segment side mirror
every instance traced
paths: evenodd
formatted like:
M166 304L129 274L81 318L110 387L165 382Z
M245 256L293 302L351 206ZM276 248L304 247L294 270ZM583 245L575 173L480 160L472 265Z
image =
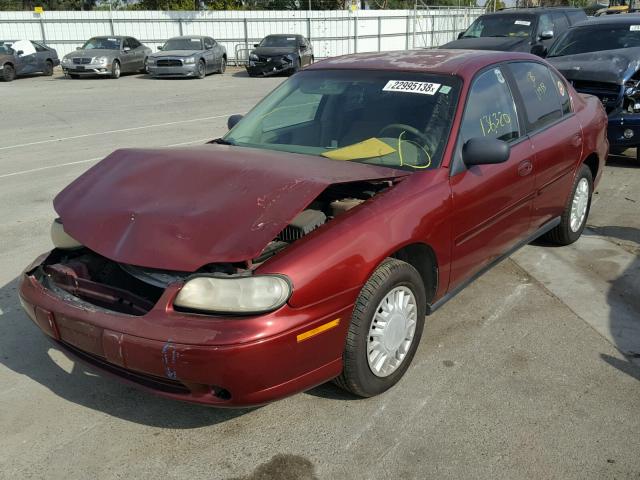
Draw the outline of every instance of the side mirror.
M82 47L76 47L76 50L80 51L81 49L82 51Z
M23 55L24 53L24 51L23 50L19 50L15 53L19 56Z
M157 47L158 51L162 51L163 50L163 46L159 46Z
M547 52L547 48L542 44L536 44L531 47L531 53L538 56L543 58L546 56Z
M261 44L258 43L254 44L254 48L258 48L260 45Z
M510 147L506 142L491 138L478 138L469 139L464 145L462 149L462 154L463 162L469 167L474 165L497 164L506 162L509 158L510 154Z
M548 40L553 38L554 37L554 33L552 30L548 30L546 31L542 31L539 36L539 39L542 40Z
M234 114L229 117L227 123L228 129L231 130L243 117L243 115L239 114Z
M463 32L465 31L461 32L457 35L457 39L459 39L463 38L465 32Z
M129 47L125 47L124 46L123 50L126 54L127 53L131 51L131 48Z

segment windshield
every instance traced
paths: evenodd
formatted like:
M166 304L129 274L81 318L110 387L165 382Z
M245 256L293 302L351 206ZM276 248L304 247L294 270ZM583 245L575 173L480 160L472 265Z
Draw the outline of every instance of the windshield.
M266 97L225 136L224 140L234 145L260 148L312 155L340 161L353 161L409 170L432 168L439 166L449 134L461 83L457 77L398 72L353 71L347 70L322 71L299 72Z
M85 49L98 49L119 50L121 41L119 38L106 38L96 37L89 40L80 48Z
M176 50L203 50L202 45L202 39L198 38L174 38L167 41L163 47L163 50L167 51Z
M462 38L495 37L527 37L531 36L534 21L534 17L530 15L511 15L499 14L501 15L484 16L480 17L474 21L464 34Z
M298 44L295 36L288 37L280 36L267 36L260 42L259 47L294 47Z
M588 27L575 28L568 31L553 44L548 56L553 57L601 51L606 50L620 49L632 47L640 47L640 23L637 25L609 25L598 28Z

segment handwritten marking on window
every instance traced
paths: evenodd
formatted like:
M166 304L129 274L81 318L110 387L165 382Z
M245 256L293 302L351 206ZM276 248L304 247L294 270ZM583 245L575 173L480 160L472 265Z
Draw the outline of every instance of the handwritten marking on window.
M534 90L538 100L542 100L546 93L547 89L546 85L542 81L537 83L535 75L530 70L527 75L528 80L533 84Z
M482 130L483 136L496 135L507 126L511 125L511 118L510 114L497 111L480 116L480 125Z

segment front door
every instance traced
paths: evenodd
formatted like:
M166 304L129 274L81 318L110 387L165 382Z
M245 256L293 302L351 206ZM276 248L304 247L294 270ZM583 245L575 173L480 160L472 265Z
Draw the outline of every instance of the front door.
M450 278L449 291L459 286L521 241L527 238L531 230L530 219L533 201L534 184L533 165L534 154L530 140L523 133L510 87L505 78L504 71L501 67L492 67L475 77L469 93L458 139L458 152L452 166L452 175L450 179L453 206L452 211L452 266ZM495 138L509 143L511 148L510 158L502 164L464 166L461 155L462 147L470 138Z

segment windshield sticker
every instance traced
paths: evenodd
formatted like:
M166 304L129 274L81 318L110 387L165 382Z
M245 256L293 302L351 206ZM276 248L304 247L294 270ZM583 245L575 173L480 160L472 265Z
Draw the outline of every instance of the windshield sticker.
M107 40L111 42L116 42L119 41L115 38L108 38Z
M530 26L531 25L531 21L519 20L517 20L513 23L516 25Z
M561 96L564 97L566 93L566 90L564 85L562 81L558 80L557 83L558 90Z
M499 131L512 124L510 114L498 111L496 112L492 112L481 116L480 121L483 136L493 135L497 138Z
M505 80L500 70L501 69L496 68L495 70L494 68L494 73L499 83L503 84L504 82L505 84Z
M630 31L640 31L640 25L630 25Z
M453 87L444 85L439 89L439 93L446 94L448 94L451 90L451 88Z
M295 37L287 37L286 40L288 41L292 41L296 40Z
M437 92L441 85L442 84L435 83L410 81L389 80L382 90L385 91L399 92L410 93L415 93L427 95L433 95Z

